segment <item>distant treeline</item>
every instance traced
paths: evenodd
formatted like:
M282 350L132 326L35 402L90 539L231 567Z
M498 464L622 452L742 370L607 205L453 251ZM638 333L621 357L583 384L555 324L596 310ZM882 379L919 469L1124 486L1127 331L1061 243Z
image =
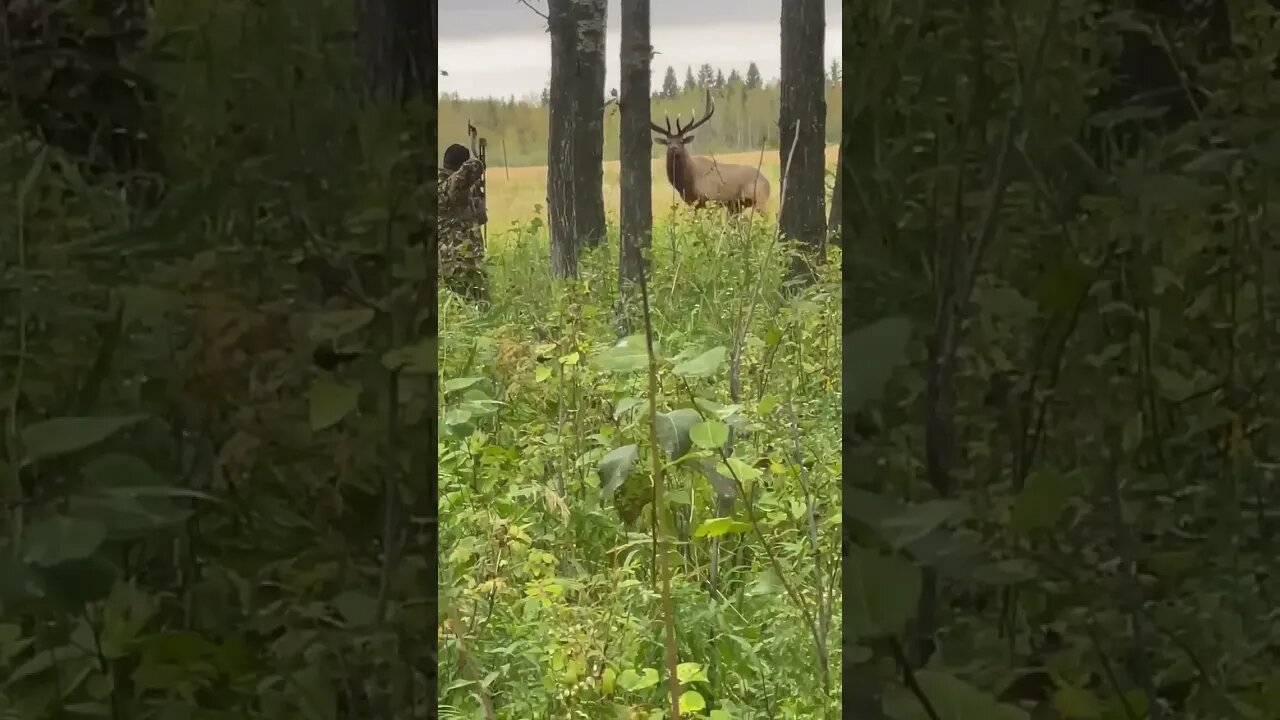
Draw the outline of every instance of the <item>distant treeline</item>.
M763 148L777 149L780 89L777 83L761 83L755 73L751 85L733 73L726 79L714 76L704 87L696 79L674 91L670 82L651 98L651 117L661 126L664 113L669 113L673 127L678 113L686 123L694 110L701 115L705 106L705 90L710 89L715 105L715 117L695 133L694 150L698 153L733 153ZM439 154L452 143L468 144L466 124L468 119L488 141L488 161L491 166L537 166L547 164L548 120L545 98L461 99L455 95L445 94L439 97ZM834 82L828 81L826 95L827 111L826 134L828 144L838 144L841 118L841 84L837 78ZM606 108L604 160L618 160L619 115L616 104ZM656 146L653 154L656 158L662 147ZM705 67L699 74L706 78Z

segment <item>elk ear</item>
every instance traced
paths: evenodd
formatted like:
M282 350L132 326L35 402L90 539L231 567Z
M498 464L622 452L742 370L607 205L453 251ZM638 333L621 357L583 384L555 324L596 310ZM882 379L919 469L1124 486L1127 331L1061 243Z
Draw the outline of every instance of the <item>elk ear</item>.
M691 135L685 135L683 139L683 143L686 144L690 143L694 139L695 135L689 134Z
M668 143L667 139L661 138L654 138L654 142L655 142L662 145L667 145Z

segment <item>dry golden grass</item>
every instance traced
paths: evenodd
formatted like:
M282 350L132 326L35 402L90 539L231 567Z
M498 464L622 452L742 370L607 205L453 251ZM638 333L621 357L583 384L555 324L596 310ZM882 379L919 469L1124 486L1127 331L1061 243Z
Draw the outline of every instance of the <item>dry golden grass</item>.
M507 229L512 223L526 220L534 215L536 205L546 206L546 166L539 166L506 168L492 165L487 172L489 231L495 233ZM759 167L771 184L771 197L765 211L776 213L781 174L778 151L755 151L714 156L717 161ZM678 199L666 179L663 160L655 159L652 164L653 189L652 194L655 217L667 212ZM612 161L604 163L603 184L606 213L616 218L619 206L619 162ZM826 149L826 162L829 168L834 168L837 158L838 146L831 146Z

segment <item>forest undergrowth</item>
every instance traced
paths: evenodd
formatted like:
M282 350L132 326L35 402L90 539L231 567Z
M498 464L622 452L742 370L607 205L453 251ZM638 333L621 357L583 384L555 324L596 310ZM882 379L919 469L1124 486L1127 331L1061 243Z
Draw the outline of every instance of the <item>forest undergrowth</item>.
M548 269L546 229L538 218L491 239L488 263L494 304L483 313L441 296L440 574L442 718L472 717L488 701L499 718L666 718L662 628L651 520L646 369L642 330L618 327L617 237L583 254L580 278L555 282ZM788 258L766 219L745 230L715 213L678 213L659 219L654 234L649 295L660 366L659 442L666 467L665 507L677 539L669 550L684 714L721 719L836 717L840 694L839 492L840 332L839 249L818 267L818 282L798 294L783 287ZM738 476L754 504L754 524L730 478ZM732 381L735 339L741 338L736 382Z

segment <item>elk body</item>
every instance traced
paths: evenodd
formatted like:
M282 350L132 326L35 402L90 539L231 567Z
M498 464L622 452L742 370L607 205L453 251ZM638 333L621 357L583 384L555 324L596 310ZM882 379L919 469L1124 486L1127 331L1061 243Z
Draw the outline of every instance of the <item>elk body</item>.
M667 147L665 162L667 178L686 204L700 208L712 203L723 205L734 215L746 208L764 206L770 195L770 184L759 171L749 166L720 163L711 158L691 155L689 146L694 137L691 133L710 119L714 111L714 104L708 91L705 115L683 128L677 117L675 132L671 130L670 117L666 118L665 128L650 121L652 129L659 135L654 141Z

